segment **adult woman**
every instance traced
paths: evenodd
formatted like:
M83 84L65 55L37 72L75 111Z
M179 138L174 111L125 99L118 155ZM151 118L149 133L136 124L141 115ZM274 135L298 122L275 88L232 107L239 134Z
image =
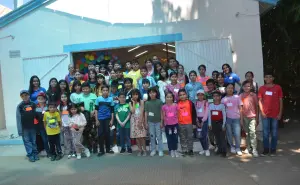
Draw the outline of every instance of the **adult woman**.
M37 97L40 92L46 93L46 89L42 87L40 87L40 78L39 80L38 76L35 75L30 78L29 86L30 100L35 103L37 104L38 103L37 101Z
M65 77L65 81L66 80L68 84L72 81L74 80L75 76L75 72L74 65L73 64L69 64L68 66L69 74L68 73Z
M154 69L152 59L150 58L145 60L145 65L147 69L148 73L147 76L152 76L153 78L154 73Z
M240 86L241 86L240 79L240 77L236 74L232 72L232 69L229 64L223 64L222 67L223 72L225 76L224 81L227 84L232 83L230 84L234 84L236 83Z
M165 102L165 93L164 93L166 89L166 86L171 83L170 82L168 79L170 77L168 76L167 69L163 68L160 70L159 79L159 80L157 84L159 88L160 99L164 104Z
M156 62L154 65L154 72L152 76L155 80L157 82L158 82L160 73L160 71L162 68L162 64L160 62Z

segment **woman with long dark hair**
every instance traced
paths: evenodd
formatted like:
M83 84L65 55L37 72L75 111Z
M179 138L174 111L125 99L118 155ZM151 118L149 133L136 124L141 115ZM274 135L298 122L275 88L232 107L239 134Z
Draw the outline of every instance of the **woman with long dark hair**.
M65 93L66 93L69 98L70 94L70 91L69 86L66 80L60 80L58 83L59 90L58 88L59 92L59 94L60 96Z
M233 84L237 83L240 87L241 85L240 78L237 74L232 72L232 69L229 64L223 64L222 67L223 72L225 76L224 81L227 84L231 83Z
M56 102L58 104L60 101L60 95L58 81L56 78L51 78L49 81L49 87L46 93L48 101L51 102Z
M30 100L35 103L37 104L38 103L37 101L37 97L40 92L42 92L46 93L46 89L40 86L41 85L40 82L40 78L39 80L38 76L35 75L30 78L29 86Z

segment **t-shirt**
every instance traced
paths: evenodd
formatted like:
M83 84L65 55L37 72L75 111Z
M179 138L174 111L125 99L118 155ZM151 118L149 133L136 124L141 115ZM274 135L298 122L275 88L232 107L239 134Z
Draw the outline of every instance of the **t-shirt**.
M70 72L69 74L65 76L65 80L66 80L68 84L72 81L74 80L74 76L70 75Z
M177 83L176 85L168 84L166 87L166 91L169 91L173 93L175 100L175 102L178 102L179 101L178 94L179 90L181 89L181 85Z
M69 88L71 92L73 85L73 84L75 81L74 79L73 82L72 80L69 84ZM80 80L80 81L82 85L85 81L84 80Z
M119 93L117 90L116 93L112 93L111 91L109 96L113 98L115 105L119 103L118 97Z
M209 104L212 103L213 103L213 96L212 92L205 92L205 98Z
M240 96L243 103L243 116L249 118L255 118L257 113L258 103L258 99L256 94L252 92L248 94L244 93L243 92Z
M86 95L83 93L82 93L80 98L80 102L83 102L84 104L84 108L85 110L90 112L94 111L95 102L97 98L97 97L94 93L90 93L87 95Z
M105 97L101 96L97 98L95 104L95 108L98 112L98 118L99 120L110 119L112 114L114 111L114 102L112 98L113 97Z
M21 120L22 128L26 128L31 129L29 128L34 128L34 121L36 114L35 109L36 111L36 105L32 102L24 102L24 101L18 106L21 117Z
M127 103L125 104L119 104L115 106L115 111L114 111L116 115L118 115L120 121L123 122L124 122L126 118L127 118L130 113L130 111L129 104ZM129 118L127 122L126 122L124 127L122 127L123 128L130 128L130 120ZM118 128L122 128L121 127L121 126L118 122L117 127Z
M38 94L42 92L46 94L46 89L42 87L40 87L36 90L33 90L33 91L30 96L30 100L36 104L38 103L37 98Z
M205 100L201 101L197 101L195 102L195 106L197 114L198 119L199 118L203 118L202 119L203 122L207 121L208 113L208 102Z
M55 135L60 133L59 121L60 122L61 122L61 118L59 113L57 111L53 113L47 112L45 112L43 120L46 124L46 129L47 135Z
M62 125L64 127L68 127L69 125L69 115L68 106L66 105L67 106L63 106L61 109L59 105L58 107L58 111L59 110L61 111L61 115Z
M48 109L48 107L46 105L42 107L42 105L41 107L39 103L38 103L35 110L36 114L36 117L37 121L36 125L38 129L43 129L44 127L43 120L44 114Z
M81 97L82 99L82 93L79 93L79 94L75 92L73 93L72 93L70 97L70 101L75 104L78 104L82 102Z
M235 119L239 119L240 117L239 105L243 105L243 104L240 97L238 95L235 95L231 96L225 96L221 101L221 103L225 105L226 109L226 115L228 118Z
M226 84L230 83L234 84L240 82L240 79L238 75L232 72L233 73L228 74L230 75L225 74L224 84L225 83Z
M271 87L269 87L265 85L260 87L259 90L258 94L258 98L261 99L263 107L263 111L266 115L268 117L272 118L276 118L278 115L280 111L280 99L284 98L283 97L283 93L281 87L278 85L275 84Z
M208 124L211 125L212 121L223 121L222 125L223 129L225 127L226 119L226 112L224 104L219 104L217 105L213 103L211 104L209 104L208 119Z
M149 88L153 87L157 85L153 77L149 76L145 77L147 78L143 78L141 77L138 82L138 87L137 87L139 90L143 88L142 83L143 79L148 79L150 83L150 84Z
M165 93L164 93L166 89L166 86L171 82L169 80L165 81L163 81L159 80L157 84L159 88L160 99L164 104L165 102Z
M199 82L192 82L188 83L185 87L185 89L188 95L189 99L190 100L194 103L197 99L197 91L202 89L203 91L204 89L201 83Z
M191 109L192 111L191 102L187 100L185 101L179 101L178 104L178 123L181 124L192 124L193 120L192 122L192 113Z
M206 81L211 78L208 76L203 77L199 76L198 75L196 81L201 83L206 93L208 90L206 85Z
M91 82L93 81L88 81L90 86L91 92L92 93L96 93L96 87L97 81Z
M151 122L156 123L161 121L161 109L163 104L161 100L160 99L156 99L154 100L150 100L146 102L145 103L145 112L147 112L148 116L148 122Z
M131 78L133 81L133 88L137 88L137 79L141 78L140 70L134 71L135 70L131 70L128 74L124 75L125 78Z
M164 124L167 125L174 125L178 123L178 119L177 112L178 108L177 104L168 105L166 104L162 106L162 108L164 119Z

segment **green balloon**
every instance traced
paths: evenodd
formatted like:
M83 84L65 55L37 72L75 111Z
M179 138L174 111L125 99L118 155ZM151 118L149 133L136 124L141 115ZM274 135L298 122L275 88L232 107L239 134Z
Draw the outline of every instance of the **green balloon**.
M83 70L85 68L84 65L85 64L80 64L80 70Z

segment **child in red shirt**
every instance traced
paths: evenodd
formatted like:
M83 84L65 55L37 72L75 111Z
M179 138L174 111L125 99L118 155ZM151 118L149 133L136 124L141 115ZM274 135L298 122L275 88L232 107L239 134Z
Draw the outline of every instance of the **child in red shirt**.
M262 115L263 121L262 120L263 126L263 137L264 151L262 154L263 156L268 155L271 151L271 156L275 156L276 155L276 151L278 136L277 128L278 124L278 120L280 120L282 116L283 107L283 103L282 99L283 97L283 93L281 87L278 85L273 83L274 79L273 75L270 73L266 73L264 78L265 84L265 85L260 87L259 90L258 94L259 102L259 107ZM270 128L271 130L271 148L270 145L269 138L270 132Z

